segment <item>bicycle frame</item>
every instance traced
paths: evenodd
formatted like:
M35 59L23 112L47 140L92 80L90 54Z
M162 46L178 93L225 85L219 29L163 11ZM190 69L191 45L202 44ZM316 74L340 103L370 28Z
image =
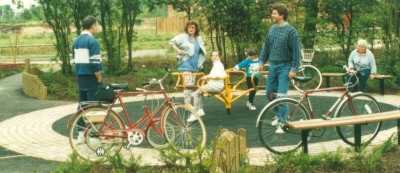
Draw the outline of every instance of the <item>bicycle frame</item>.
M161 114L169 108L173 109L174 104L171 97L169 97L164 89L157 91L150 91L130 92L118 91L116 94L116 98L113 103L108 106L107 112L107 116L108 116L118 101L124 115L126 122L124 123L123 136L109 135L105 134L101 136L108 137L116 137L127 138L127 132L133 129L142 129L145 133L148 129L153 127L159 135L163 136L164 132L163 128L154 127L154 124L158 121L160 121L160 127L163 127L164 123L161 119L165 115ZM129 116L129 112L127 106L123 100L124 97L141 96L156 95L161 94L165 101L159 106L155 112L151 112L145 104L143 114L137 121L133 121ZM122 115L117 115L120 116Z
M313 119L316 117L316 116L313 110L309 96L314 93L326 92L335 91L343 92L343 93L328 110L327 112L323 114L323 115L331 117L333 116L333 113L342 101L346 99L350 100L350 104L352 102L351 100L352 98L350 93L346 87L332 87L330 88L326 88L322 89L312 90L305 91L301 98L299 102L303 104L309 112L311 117L308 118ZM305 104L302 103L307 103Z

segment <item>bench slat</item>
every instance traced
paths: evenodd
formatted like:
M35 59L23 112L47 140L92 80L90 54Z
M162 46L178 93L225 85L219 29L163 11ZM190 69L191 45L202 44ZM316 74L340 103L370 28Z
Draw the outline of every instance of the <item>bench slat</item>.
M378 113L367 115L358 116L346 117L337 118L329 120L316 119L291 122L288 123L288 127L294 129L304 130L305 129L313 129L318 128L333 127L347 125L361 124L368 123L384 121L395 120L400 119L400 111L396 110L397 111L392 111L388 112Z
M344 76L347 74L345 73L322 73L320 74L324 77L339 77Z

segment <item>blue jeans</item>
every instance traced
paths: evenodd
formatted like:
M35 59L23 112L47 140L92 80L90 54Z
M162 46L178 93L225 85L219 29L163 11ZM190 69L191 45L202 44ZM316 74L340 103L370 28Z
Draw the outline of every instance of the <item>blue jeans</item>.
M99 84L95 76L93 75L86 75L82 76L78 76L77 79L77 80L79 91L79 100L78 111L79 111L81 107L85 106L87 105L82 105L81 102L88 101L96 101L96 96L97 88ZM80 128L78 128L79 130L83 129L84 126L85 128L85 123L83 119L81 118L80 118L77 123Z
M269 102L270 101L274 100L275 98L279 98L286 97L287 95L288 90L289 86L289 75L288 77L291 67L291 65L287 63L281 63L279 64L270 64L269 68L268 69L268 76L266 84L266 91ZM274 112L281 123L286 123L288 119L287 115L288 111L288 106L286 105L281 105L274 108Z
M371 73L371 70L369 69L362 69L364 70L359 70L356 74L356 75L358 79L359 80L357 85L351 88L350 89L351 92L361 91L363 92L367 92L367 88L368 88L367 82ZM352 85L356 82L356 78L355 77L351 77L351 79L349 75L348 74L345 78L345 82L351 82L352 84ZM352 81L349 81L350 80Z

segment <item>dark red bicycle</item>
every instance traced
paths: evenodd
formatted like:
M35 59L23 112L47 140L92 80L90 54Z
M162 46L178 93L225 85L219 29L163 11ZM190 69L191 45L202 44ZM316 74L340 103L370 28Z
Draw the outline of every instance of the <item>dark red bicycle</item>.
M146 139L149 144L156 148L163 148L170 145L179 153L185 155L194 153L194 151L201 151L206 144L206 131L203 121L198 117L197 121L186 122L192 111L191 105L176 105L171 97L169 97L163 86L162 82L169 75L167 74L159 80L153 79L142 88L138 88L133 92L124 91L124 86L115 84L110 86L115 92L115 98L110 104L104 104L100 102L93 103L81 108L74 116L70 122L69 140L72 148L81 158L92 161L103 161L108 157L119 153L123 146L128 150L133 147L139 146ZM127 96L144 102L142 111L128 112L127 106L124 101ZM132 121L130 115L141 114L140 118L136 121ZM116 107L122 108L123 117L115 111ZM148 90L152 86L159 86L159 90ZM84 123L78 123L83 120Z

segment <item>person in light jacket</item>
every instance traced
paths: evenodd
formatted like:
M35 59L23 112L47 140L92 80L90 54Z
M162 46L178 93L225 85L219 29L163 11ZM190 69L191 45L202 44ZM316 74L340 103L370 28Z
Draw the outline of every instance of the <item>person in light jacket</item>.
M368 43L367 41L363 39L359 39L356 45L356 49L352 51L349 57L348 62L348 72L356 72L356 74L359 80L359 82L355 88L354 87L353 91L361 91L366 92L367 90L367 83L368 79L372 73L372 77L377 73L377 69L375 60L374 55L368 48Z
M183 77L184 85L188 87L183 91L184 95L184 100L185 104L191 104L194 99L192 94L193 90L188 88L193 88L190 86L195 86L196 80L193 74L194 72L198 72L203 66L205 59L206 51L203 39L200 35L200 31L199 27L197 23L190 20L186 25L184 29L184 33L179 34L170 40L171 46L175 49L177 53L178 65L178 71L183 72ZM196 112L198 116L204 115L204 109L200 109ZM202 107L199 105L194 105L194 107ZM200 102L197 104L201 104Z

